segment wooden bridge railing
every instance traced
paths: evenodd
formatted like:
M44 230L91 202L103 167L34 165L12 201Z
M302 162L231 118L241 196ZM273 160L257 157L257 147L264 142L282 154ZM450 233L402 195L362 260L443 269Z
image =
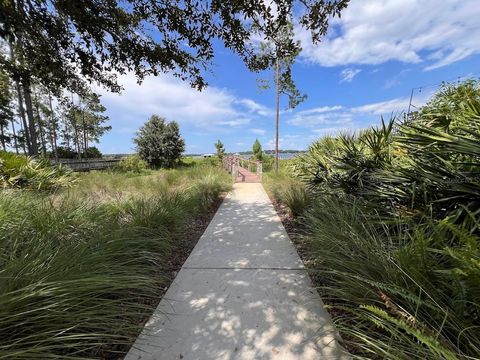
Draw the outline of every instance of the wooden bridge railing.
M80 171L101 170L106 169L113 166L121 160L119 159L60 159L57 161L51 160L51 164L61 164L69 167L74 171Z
M228 171L232 176L233 182L235 182L237 177L239 173L239 169L242 168L248 170L248 171L256 174L260 182L262 181L263 166L261 161L255 161L243 158L239 156L231 155L229 156L225 156L223 160L223 165L224 169Z

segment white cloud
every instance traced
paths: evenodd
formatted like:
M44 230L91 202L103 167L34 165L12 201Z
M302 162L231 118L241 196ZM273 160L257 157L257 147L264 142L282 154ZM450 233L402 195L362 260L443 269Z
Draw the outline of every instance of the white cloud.
M312 45L308 31L299 30L298 35L303 47L302 56L308 60L326 66L335 66L355 64L379 64L392 60L408 63L416 63L425 62L425 71L448 65L476 53L480 53L480 5L478 0L367 0L352 1L342 14L341 18L333 21L328 37L318 45Z
M391 100L380 102L368 104L353 108L350 111L353 113L366 113L376 115L382 115L391 113L395 113L405 111L408 109L409 102L409 98L396 98Z
M242 100L237 100L236 103L244 105L249 111L249 112L256 113L261 116L268 116L273 114L273 110L250 99L240 99Z
M351 82L357 74L361 72L361 70L360 69L348 68L343 70L342 70L340 75L342 79L341 78L341 82Z
M324 107L319 107L310 109L308 110L304 110L298 113L299 114L307 115L314 114L325 113L339 110L343 108L342 106L322 106Z
M304 148L301 144L301 142L297 141L297 139L285 136L283 137L279 137L279 149L287 150L294 150ZM275 139L271 139L266 143L265 148L265 150L274 150L275 148Z
M270 109L249 99L239 99L227 90L211 86L200 92L191 88L188 84L169 76L147 77L141 85L138 84L133 73L118 77L125 90L121 94L117 94L101 91L103 95L102 100L109 109L115 109L111 117L116 123L125 128L138 126L143 123L153 114L165 117L169 120L176 120L182 125L188 125L200 128L219 129L226 130L224 128L244 126L248 124L253 120L267 115Z
M407 112L410 104L410 97L400 97L388 100L354 107L332 106L327 106L300 111L292 115L287 121L288 124L307 128L311 131L318 134L326 134L337 133L341 131L352 131L361 129L369 126L377 122L382 115L389 119L389 116ZM414 94L411 105L412 110L426 103L433 93L433 91L422 91L424 92Z
M352 115L348 112L331 112L331 113L319 115L307 115L300 113L296 114L292 119L288 120L289 125L294 125L308 127L326 126L330 126L333 124L346 124L352 122Z
M265 135L267 131L264 129L257 128L248 129L251 130L249 131L257 135Z
M345 124L351 122L352 116L348 111L344 111L342 106L323 106L325 107L320 107L297 112L287 121L287 124L307 127L330 126L333 124Z

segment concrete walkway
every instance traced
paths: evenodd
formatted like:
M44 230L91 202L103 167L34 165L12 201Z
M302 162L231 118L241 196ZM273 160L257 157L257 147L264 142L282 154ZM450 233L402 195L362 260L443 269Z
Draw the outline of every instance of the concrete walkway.
M163 298L152 317L126 357L127 360L151 359L164 360L184 359L189 360L253 360L262 359L289 360L342 359L334 337L334 328L318 294L314 289L298 255L261 184L257 183L236 183L232 192L225 200Z

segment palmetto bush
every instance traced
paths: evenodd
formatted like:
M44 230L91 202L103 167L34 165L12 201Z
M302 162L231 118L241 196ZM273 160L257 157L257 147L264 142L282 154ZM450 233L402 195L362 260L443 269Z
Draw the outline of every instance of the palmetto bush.
M35 159L22 155L17 155L13 153L0 151L0 188L19 188L39 190L48 190L71 185L74 181L71 170L61 165L53 166L46 159Z
M444 86L441 91L425 108L401 123L394 119L378 128L352 135L323 139L313 144L305 155L296 162L295 171L308 185L314 200L303 220L308 233L304 239L309 247L327 304L335 309L335 318L347 348L360 358L399 359L475 359L480 353L480 88L477 82L468 82L457 87Z
M332 190L352 194L361 194L364 188L371 180L373 173L388 166L393 161L392 150L394 119L386 123L382 120L382 127L365 130L359 134L342 134L337 138L327 137L323 138L311 145L308 152L296 159L293 166L294 172L308 184L311 190L315 191L320 189L324 192Z

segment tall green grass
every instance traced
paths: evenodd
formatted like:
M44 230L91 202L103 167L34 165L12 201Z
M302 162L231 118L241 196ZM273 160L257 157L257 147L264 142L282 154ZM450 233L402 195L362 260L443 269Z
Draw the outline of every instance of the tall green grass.
M324 138L311 145L308 152L293 162L293 169L303 183L298 189L306 186L309 203L299 213L303 233L303 253L308 254L310 268L316 279L325 302L331 310L345 346L355 359L478 359L480 355L480 148L480 81L470 81L463 84L444 87L425 108L402 122L395 119L359 133Z
M294 217L301 215L310 202L310 197L307 191L305 184L301 181L292 177L288 168L285 165L278 173L270 172L263 175L263 184L268 194L282 204L286 205L291 215Z
M478 324L480 283L478 236L462 232L456 225L445 222L408 225L403 219L397 217L395 226L385 226L381 218L366 208L361 202L349 197L343 199L333 196L325 196L317 200L304 216L303 221L310 231L304 238L313 262L313 274L317 277L321 294L332 313L346 348L351 351L353 359L476 359L480 353L480 332ZM452 239L465 244L461 247L451 244Z
M218 169L208 166L198 165L187 169L159 171L143 176L129 174L98 172L80 175L78 186L53 194L0 191L0 359L57 358L67 359L120 357L137 336L143 324L158 302L167 282L169 262L176 245L184 235L190 221L210 207L220 194L231 186L229 176Z

